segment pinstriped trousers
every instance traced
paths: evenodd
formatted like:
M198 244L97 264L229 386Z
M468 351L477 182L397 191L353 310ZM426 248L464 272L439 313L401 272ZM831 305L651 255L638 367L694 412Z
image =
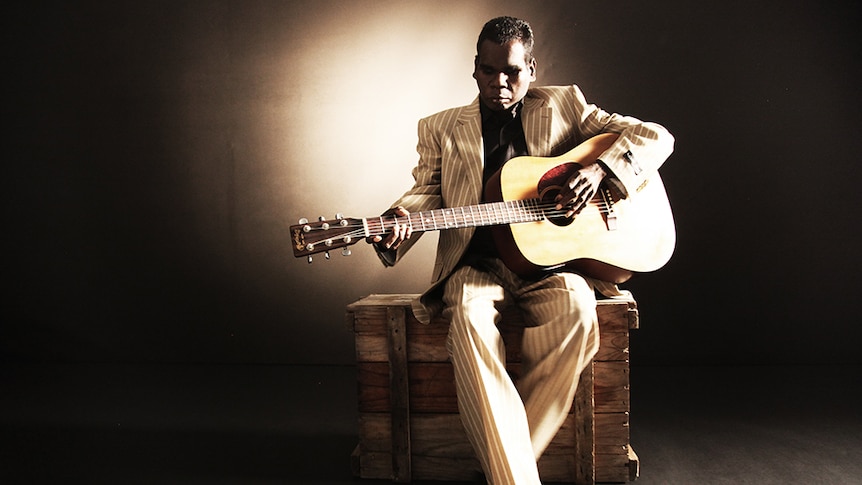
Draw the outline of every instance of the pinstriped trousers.
M573 273L554 274L537 281L525 281L510 271L498 259L484 260L483 271L466 265L453 272L445 285L443 297L445 305L444 315L450 322L447 346L455 371L459 411L468 436L480 461L487 479L492 485L519 485L540 484L537 461L561 426L571 407L580 374L598 350L599 342L595 295L591 283L581 276ZM525 328L522 344L522 376L514 383L505 368L505 348L497 326L501 308L514 303L521 309L529 326Z

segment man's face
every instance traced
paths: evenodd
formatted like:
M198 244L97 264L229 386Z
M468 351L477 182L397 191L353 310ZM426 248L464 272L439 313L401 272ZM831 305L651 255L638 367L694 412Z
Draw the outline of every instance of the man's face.
M531 83L536 80L535 69L535 60L526 61L524 47L520 41L513 41L505 45L498 45L486 39L481 45L475 61L475 66L473 76L476 80L481 101L489 108L496 111L508 109L521 100L526 94Z

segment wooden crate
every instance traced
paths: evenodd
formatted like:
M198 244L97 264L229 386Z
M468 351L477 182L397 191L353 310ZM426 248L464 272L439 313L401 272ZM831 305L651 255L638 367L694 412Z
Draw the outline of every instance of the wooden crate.
M354 475L361 478L389 479L399 482L414 480L472 480L481 476L481 468L458 417L453 371L445 346L449 324L440 317L428 325L420 324L411 313L410 303L418 295L408 294L370 295L347 306L347 326L355 333L358 376L359 442L352 456ZM599 482L627 482L638 478L638 459L629 443L629 369L628 354L629 330L639 326L636 302L629 300L599 300L597 308L602 342L597 356L582 375L570 416L539 461L540 475L543 481L588 484ZM516 309L505 313L500 327L506 344L507 365L515 375L519 371L521 327L516 323L522 319Z

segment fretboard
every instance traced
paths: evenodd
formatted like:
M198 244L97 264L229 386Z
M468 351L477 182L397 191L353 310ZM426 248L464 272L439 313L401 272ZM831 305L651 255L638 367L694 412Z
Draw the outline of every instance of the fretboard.
M545 208L541 208L539 199L529 199L524 200L497 202L461 207L437 209L412 213L406 216L400 216L390 215L364 219L368 231L367 236L383 235L388 232L396 225L407 225L412 228L412 232L422 232L452 229L539 221L545 219Z

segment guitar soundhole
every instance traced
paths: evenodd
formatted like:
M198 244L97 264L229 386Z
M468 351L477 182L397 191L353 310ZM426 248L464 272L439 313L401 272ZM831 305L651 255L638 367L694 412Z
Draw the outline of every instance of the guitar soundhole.
M546 219L555 225L563 227L572 223L574 219L565 216L565 209L558 211L552 206L556 197L562 190L563 185L567 182L570 175L583 167L579 164L574 162L568 162L559 165L546 172L540 179L537 186L537 192L542 203L552 205L545 212Z

